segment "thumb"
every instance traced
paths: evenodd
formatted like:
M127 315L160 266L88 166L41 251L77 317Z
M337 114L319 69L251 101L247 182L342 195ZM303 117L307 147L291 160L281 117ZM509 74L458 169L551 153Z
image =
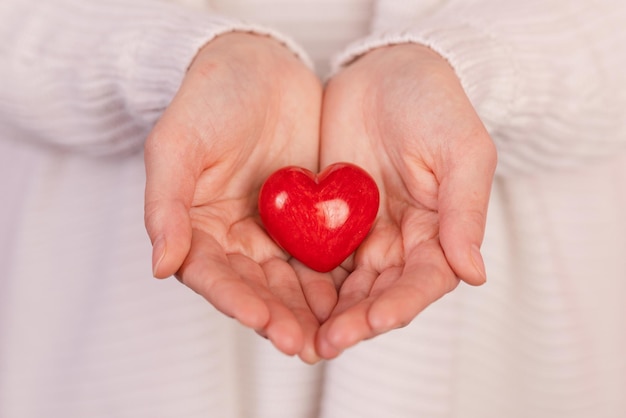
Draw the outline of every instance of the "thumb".
M178 142L159 134L157 128L146 141L145 154L146 182L144 216L146 229L153 246L152 259L153 275L158 278L168 277L178 272L190 249L192 234L191 221L189 213L195 189L196 175L189 164L186 151L178 146Z
M453 163L447 166L447 171L440 181L439 209L440 223L440 242L449 264L460 279L472 285L480 285L486 281L486 272L480 249L484 234L489 199L496 163L496 151L490 139L487 137L482 147L470 151L457 154Z

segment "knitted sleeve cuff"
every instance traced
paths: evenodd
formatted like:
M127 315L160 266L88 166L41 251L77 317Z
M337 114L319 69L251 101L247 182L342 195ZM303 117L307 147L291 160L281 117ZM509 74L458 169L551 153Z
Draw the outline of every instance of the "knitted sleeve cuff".
M244 22L192 10L179 5L153 0L106 0L86 2L82 0L53 0L31 3L20 0L7 0L6 13L0 13L0 59L6 64L0 65L0 79L5 80L7 89L0 89L0 130L10 133L10 137L30 139L59 147L96 155L116 153L140 148L148 132L176 93L189 66L199 49L217 36L232 31L246 31L273 37L287 46L309 66L310 62L304 51L289 38L270 29Z
M623 88L615 88L626 84L622 63L626 60L626 50L618 46L626 42L626 37L618 24L626 17L626 8L609 1L592 6L582 1L527 1L516 6L502 5L497 1L483 0L463 7L459 2L451 2L434 13L398 28L391 22L379 21L378 31L354 43L334 58L331 71L336 72L359 56L374 48L400 43L413 42L427 45L445 58L455 70L467 94L497 146L499 155L498 174L515 173L576 166L594 159L610 156L626 145L626 96Z
M145 119L150 125L171 100L178 89L189 66L199 49L219 35L236 31L253 33L272 37L285 45L311 69L313 65L306 52L289 37L270 28L221 16L204 14L198 15L179 8L173 8L167 12L156 15L145 28L138 28L126 34L127 40L120 39L120 43L130 45L125 48L128 65L120 66L125 72L123 79L124 95L128 100L131 110Z

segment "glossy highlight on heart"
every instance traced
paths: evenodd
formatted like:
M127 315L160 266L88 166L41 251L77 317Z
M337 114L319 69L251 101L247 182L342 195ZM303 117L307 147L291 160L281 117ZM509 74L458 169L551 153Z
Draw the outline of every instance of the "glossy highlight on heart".
M269 235L287 252L307 266L317 271L327 272L338 266L355 250L368 234L377 215L379 203L379 193L376 183L366 171L356 165L348 163L334 163L317 175L304 168L292 166L281 168L268 177L261 188L258 204L261 219Z

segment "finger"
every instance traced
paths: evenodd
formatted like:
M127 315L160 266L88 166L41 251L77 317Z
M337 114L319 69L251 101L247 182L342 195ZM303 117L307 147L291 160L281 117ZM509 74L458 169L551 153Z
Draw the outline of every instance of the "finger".
M331 315L336 316L370 296L373 287L375 283L379 278L379 272L365 266L361 266L351 273L343 283L340 289L337 304Z
M341 352L362 340L372 336L372 330L368 322L367 313L373 300L369 296L373 284L378 277L378 273L369 269L361 268L354 271L344 282L341 289L337 305L329 318L320 328L317 338L316 345L318 353L322 358L331 359L337 357Z
M288 341L291 343L290 352L297 352L302 360L310 364L316 363L319 359L315 349L315 337L319 328L319 322L310 308L303 293L303 290L294 270L289 264L282 260L275 258L268 261L262 265L267 281L271 293L278 298L291 313L295 316L302 336L302 341ZM298 335L291 330L293 335Z
M194 193L197 173L189 157L193 154L189 149L190 140L174 141L183 135L179 132L168 132L166 116L155 128L146 142L145 151L146 183L144 216L146 229L153 245L152 265L154 277L164 278L174 274L180 267L190 249L192 232L189 211Z
M405 326L429 305L456 287L459 281L456 275L449 267L447 261L435 239L418 246L407 255L407 261L401 274L386 276L388 280L378 280L371 292L374 300L368 313L368 321L374 333L379 334Z
M446 167L447 171L440 180L439 208L440 236L441 245L450 264L456 274L468 284L479 285L486 281L486 272L480 249L484 234L489 199L496 163L496 155L494 145L482 130L478 135L483 135L479 145L467 150L459 149L454 152L464 152L452 158L455 162Z
M269 312L269 319L262 328L257 329L258 333L269 339L278 350L290 356L296 355L302 350L304 342L303 332L299 322L295 315L285 304L282 299L269 290L269 285L266 274L263 268L253 260L241 254L229 254L228 258L233 268L265 303Z
M260 329L266 326L270 318L270 311L265 301L247 284L242 280L240 274L232 268L229 260L221 247L213 237L201 231L193 230L190 252L177 275L181 282L203 297L221 312L228 316L236 319L245 326L255 329Z
M299 279L303 292L309 307L320 323L323 323L329 317L337 302L337 290L333 276L334 273L323 273L317 272L307 267L295 259L291 259L290 263Z

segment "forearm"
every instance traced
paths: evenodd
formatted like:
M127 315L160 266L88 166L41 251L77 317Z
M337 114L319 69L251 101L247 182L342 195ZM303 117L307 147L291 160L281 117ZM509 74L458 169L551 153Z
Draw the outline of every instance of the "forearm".
M110 154L140 147L147 133L173 97L197 51L214 37L233 30L264 31L250 25L152 0L112 0L100 1L56 0L25 2L18 0L6 0L0 18L0 78L4 85L0 92L0 122L12 136L20 135L43 142L94 154Z
M499 0L451 1L427 16L414 16L398 23L398 16L382 7L376 23L376 32L347 49L335 62L336 69L369 50L378 46L404 42L419 42L430 46L450 62L460 78L465 90L497 145L499 153L499 173L506 174L532 171L539 169L578 165L593 158L611 155L619 148L626 146L626 73L623 69L626 57L624 24L626 20L626 4L610 0L591 3L585 1L535 0L524 2L503 2ZM408 2L403 4L407 17L411 7Z

